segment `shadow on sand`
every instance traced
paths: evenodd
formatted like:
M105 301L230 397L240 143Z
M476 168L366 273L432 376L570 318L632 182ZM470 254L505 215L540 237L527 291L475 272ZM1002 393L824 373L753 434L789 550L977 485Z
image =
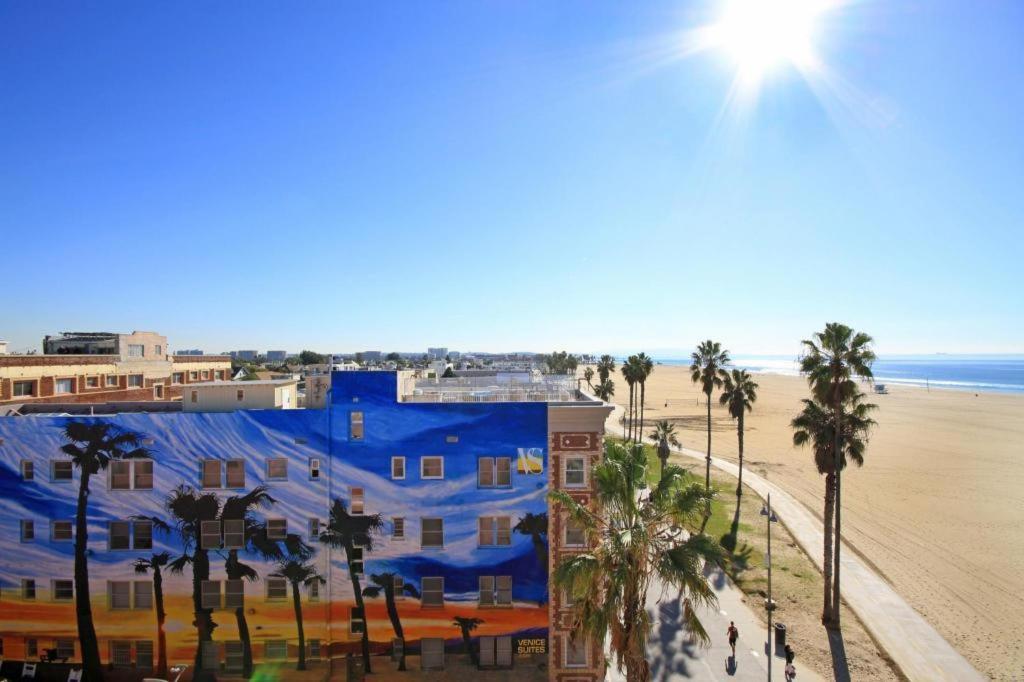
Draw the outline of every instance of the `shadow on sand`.
M851 681L845 649L844 639L840 630L828 630L828 636L833 666L834 679L838 682L849 682Z

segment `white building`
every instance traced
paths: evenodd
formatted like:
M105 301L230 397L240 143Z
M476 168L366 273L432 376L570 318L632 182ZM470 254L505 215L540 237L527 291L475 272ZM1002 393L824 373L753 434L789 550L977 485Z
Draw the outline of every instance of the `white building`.
M182 398L183 412L228 412L240 409L294 409L298 407L298 381L294 379L271 380L239 381L216 381L191 384L185 387Z

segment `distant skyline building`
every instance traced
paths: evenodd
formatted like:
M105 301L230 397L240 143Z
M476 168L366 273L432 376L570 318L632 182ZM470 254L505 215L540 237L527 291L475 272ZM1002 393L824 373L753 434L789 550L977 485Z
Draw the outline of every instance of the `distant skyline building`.
M189 349L187 350L180 350L175 353L176 355L195 356L202 356L205 354L203 350L197 349Z
M256 350L238 350L231 352L231 357L241 360L248 361L255 361L260 353Z
M288 353L284 350L268 350L266 353L266 358L268 362L284 362L287 358Z
M427 354L430 359L445 359L445 358L449 350L445 347L428 347Z
M373 363L378 363L382 360L383 356L383 352L378 350L371 351L362 351L362 357L364 362Z

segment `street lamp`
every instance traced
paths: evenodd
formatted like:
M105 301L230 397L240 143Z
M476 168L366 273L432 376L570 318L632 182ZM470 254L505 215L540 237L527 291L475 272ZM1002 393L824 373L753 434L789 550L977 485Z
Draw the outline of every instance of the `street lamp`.
M765 607L767 612L768 630L768 682L772 681L773 645L772 620L772 615L775 605L772 596L772 583L771 579L772 573L771 544L771 523L779 521L777 517L772 511L771 507L770 492L767 497L767 504L763 506L760 514L766 517L767 531L767 550L766 559L768 571L768 596Z

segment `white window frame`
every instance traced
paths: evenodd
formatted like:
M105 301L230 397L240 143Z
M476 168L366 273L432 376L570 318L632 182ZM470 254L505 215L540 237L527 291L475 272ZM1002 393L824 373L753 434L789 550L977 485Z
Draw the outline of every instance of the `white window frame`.
M132 460L132 479L131 484L133 490L153 490L155 478L155 464L154 460L147 458L139 458ZM149 468L149 472L140 471L140 468L144 469L146 464ZM148 474L148 485L145 484L145 478Z
M37 391L37 380L14 380L12 383L12 397L16 398L19 397L36 397ZM29 393L18 393L18 386L24 386L25 384L29 385Z
M349 510L352 515L361 515L365 514L365 488L361 486L350 486L349 490L350 498L350 508Z
M107 374L104 378L104 383L106 388L117 388L119 385L119 375L113 374Z
M35 527L34 520L28 519L22 519L20 522L20 540L22 543L33 542L35 541Z
M222 608L223 602L223 593L221 581L217 580L205 580L201 582L200 604L202 609L211 610L218 610Z
M444 576L427 576L421 578L420 600L421 604L421 608L427 609L438 608L444 608L445 603L444 596ZM440 599L439 603L428 603L427 595L439 595ZM428 587L428 581L440 581Z
M127 381L127 388L145 388L145 379L143 374L129 374Z
M35 463L31 460L21 460L21 473L22 481L35 481Z
M390 462L391 480L406 480L406 456L392 456ZM400 465L401 469L401 475L396 475L396 464Z
M129 520L110 520L108 523L108 551L132 551L132 522ZM119 543L122 546L114 546Z
M224 486L224 468L223 461L218 459L202 459L200 462L200 487L203 489L222 489ZM215 464L217 471L217 479L216 484L209 484L207 481L208 468L212 469Z
M581 526L579 527L583 537L581 543L576 543L570 542L569 538L570 526L576 524L567 516L565 519L563 535L563 546L566 548L587 548L586 533L585 529Z
M477 486L484 489L504 489L512 487L512 458L504 456L495 456L487 455L478 457ZM503 483L499 481L499 461L504 461L507 465L507 482Z
M152 610L154 602L154 590L152 581L139 580L132 583L132 610Z
M444 669L446 664L445 647L445 640L442 638L425 638L421 638L421 668L425 670L431 670ZM434 656L440 656L439 664L432 664ZM431 651L427 652L426 650L429 645ZM435 649L439 647L439 652Z
M563 635L563 663L565 668L588 668L590 658L589 653L589 642L585 639L583 639L584 635L580 635L581 639L577 643L582 643L583 662L575 662L570 660L570 651L579 651L573 645L573 641L570 635Z
M444 549L444 521L443 517L421 517L421 549ZM427 521L440 521L440 531L441 540L439 544L425 544L427 530L426 532L425 526ZM431 535L439 531L430 530Z
M422 456L420 459L420 476L421 480L444 480L444 456ZM425 472L427 460L439 460L440 464L440 475L427 475Z
M54 383L54 395L70 395L76 393L76 380L73 378L66 377L62 378L55 378ZM61 390L61 386L70 386L70 390Z
M132 609L132 602L133 592L132 581L122 580L112 580L107 582L107 597L109 610L116 611L127 611ZM115 585L127 589L126 595L127 603L124 605L117 605L115 602Z
M245 608L245 599L244 580L238 579L228 579L224 581L223 602L225 609Z
M70 602L74 600L74 584L72 579L51 579L51 593L52 601L57 602ZM58 597L58 583L65 583L67 584L61 587L69 587L71 591L64 590L67 596L63 597Z
M240 550L245 548L246 544L246 528L244 519L227 519L223 520L222 537L223 549L233 549Z
M22 578L20 583L21 587L21 598L24 600L35 600L37 597L37 590L36 581L33 579Z
M74 539L74 524L72 520L57 519L51 520L50 529L50 538L51 542L72 542ZM67 538L57 538L57 524L66 524L69 530Z
M75 656L75 639L71 638L55 638L54 643L54 649L56 650L57 658L62 658L73 659Z
M285 578L271 577L265 578L266 588L266 601L283 601L287 599L288 595L288 583ZM280 590L280 597L273 594Z
M271 540L283 540L287 538L288 530L288 522L286 518L268 518L266 521L266 537Z
M406 517L392 517L392 540L403 541L406 539Z
M478 546L483 548L502 547L506 547L511 545L512 526L510 516L480 516L478 519ZM484 542L488 536L492 542ZM505 528L501 528L504 524Z
M50 461L50 472L51 482L64 484L73 482L74 476L74 463L70 460L62 460L54 459ZM62 477L60 478L57 477L57 470L58 464L61 465L62 470L66 466L70 474L67 478Z
M564 458L562 466L562 475L563 487L569 489L586 488L588 484L587 456L571 455ZM582 481L578 483L570 483L568 479L570 462L579 462L583 466L580 472L582 476Z
M277 482L284 481L288 481L288 458L283 457L266 458L266 480ZM276 475L272 474L271 471L272 463L278 464L283 463L285 473Z
M244 459L234 458L224 460L224 487L228 489L244 489L246 485L246 469ZM241 472L241 481L233 483L231 477L233 468Z
M110 490L123 491L132 489L132 463L129 459L112 460L109 465L108 486Z
M308 538L309 542L319 542L319 535L321 531L321 519L312 516L308 521Z
M223 543L222 536L221 522L214 520L205 520L200 522L200 548L209 550L212 549L220 549Z

